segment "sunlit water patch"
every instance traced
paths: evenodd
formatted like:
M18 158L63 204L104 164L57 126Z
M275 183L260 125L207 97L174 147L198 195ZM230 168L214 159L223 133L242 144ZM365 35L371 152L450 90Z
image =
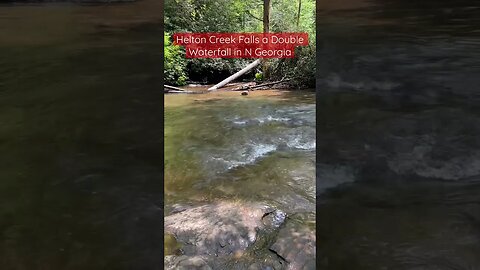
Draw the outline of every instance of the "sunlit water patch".
M315 195L314 179L315 145L315 109L313 92L305 98L305 93L298 94L285 92L283 98L271 97L231 97L205 101L199 100L182 107L167 108L165 113L166 147L166 174L173 176L165 179L166 190L171 190L172 197L166 197L167 203L174 202L188 201L190 194L210 199L221 198L233 198L268 202L295 212L309 211L314 213ZM303 206L291 208L296 203Z

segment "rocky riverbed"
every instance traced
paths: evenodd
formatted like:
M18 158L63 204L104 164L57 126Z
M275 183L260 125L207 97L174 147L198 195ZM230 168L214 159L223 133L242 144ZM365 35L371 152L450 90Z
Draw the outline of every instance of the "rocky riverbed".
M313 93L270 90L252 91L248 96L242 96L238 93L216 93L197 95L165 95L165 194L165 233L166 255L164 261L168 269L292 269L315 269L315 108Z
M166 238L170 240L167 247L171 254L165 254L165 269L283 269L315 269L315 230L290 219L285 212L264 204L255 203L222 201L216 203L193 207L178 206L171 215L165 217L165 228Z

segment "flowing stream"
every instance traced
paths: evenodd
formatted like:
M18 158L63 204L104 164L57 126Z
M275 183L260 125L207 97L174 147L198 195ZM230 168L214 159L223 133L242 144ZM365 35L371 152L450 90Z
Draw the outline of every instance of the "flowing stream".
M315 112L314 93L301 91L300 93L271 91L272 94L266 94L270 90L252 92L248 97L240 96L239 92L232 94L199 99L198 95L178 95L166 97L165 120L165 187L167 207L172 204L199 198L213 199L222 197L255 200L264 200L274 202L286 210L293 212L314 212L315 204L314 170L315 164ZM190 101L180 105L180 99Z
M145 0L135 3L95 5L82 5L65 3L39 4L0 4L0 269L162 269L162 157L162 93L160 80L162 55L160 43L162 32L159 26L162 20L159 12L162 2Z
M350 0L346 1L320 1L317 16L319 72L317 80L317 210L318 256L322 269L424 269L480 269L480 76L480 1L403 1L399 0L373 1Z
M162 54L160 44L160 1L146 0L132 3L95 5L83 5L64 3L36 4L1 4L0 10L0 185L0 269L160 269L162 264L162 219L178 204L200 205L216 200L229 200L263 202L282 209L289 217L315 228L315 188L315 105L313 92L256 91L245 97L236 92L231 95L165 95L165 119L161 119L163 94L159 79ZM165 143L165 155L160 152L163 139ZM161 180L164 173L166 178L164 188ZM165 205L161 204L165 187ZM165 157L165 171L161 166Z
M314 231L315 225L315 95L312 91L290 91L262 90L252 92L247 96L241 96L239 92L212 93L197 95L170 94L165 96L165 214L168 215L180 205L196 206L218 201L242 201L263 203L282 210L288 217L304 224Z

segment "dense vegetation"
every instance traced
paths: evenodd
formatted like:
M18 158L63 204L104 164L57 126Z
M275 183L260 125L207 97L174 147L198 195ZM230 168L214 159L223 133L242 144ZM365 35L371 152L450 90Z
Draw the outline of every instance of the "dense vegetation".
M242 68L252 60L246 59L184 59L182 48L174 46L167 41L172 33L179 32L263 32L263 22L262 18L264 1L258 0L165 0L165 29L166 33L165 58L165 75L166 83L181 85L187 80L198 81L212 83L217 82ZM244 77L254 80L256 73L258 78L263 77L264 80L276 80L285 77L291 78L292 86L305 87L313 87L315 82L315 0L272 0L270 11L270 32L309 32L309 47L298 47L294 59L271 59L264 66L265 76L258 76L261 66Z
M185 85L187 77L186 70L186 63L185 59L184 54L181 47L173 45L170 39L170 35L164 32L164 78L166 82L173 84L181 85Z

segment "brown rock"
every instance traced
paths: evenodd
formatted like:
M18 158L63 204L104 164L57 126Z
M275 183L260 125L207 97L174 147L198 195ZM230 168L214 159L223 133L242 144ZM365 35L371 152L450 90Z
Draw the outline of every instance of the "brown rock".
M213 269L209 266L204 258L200 256L177 256L179 257L173 256L166 256L164 259L164 268L167 270L211 270Z
M281 211L273 209L267 206L253 203L226 202L217 203L190 208L178 213L165 217L165 232L175 235L177 241L182 243L182 249L185 255L208 255L213 256L232 255L245 250L257 240L257 231L272 228L274 228L279 225L280 220L277 219L285 216ZM262 218L270 213L276 213L272 217L276 217L275 222L265 224Z
M315 261L316 251L315 246L316 240L315 231L303 225L297 224L293 222L289 222L285 227L281 229L274 244L270 248L287 262L288 262L288 270L315 270Z

